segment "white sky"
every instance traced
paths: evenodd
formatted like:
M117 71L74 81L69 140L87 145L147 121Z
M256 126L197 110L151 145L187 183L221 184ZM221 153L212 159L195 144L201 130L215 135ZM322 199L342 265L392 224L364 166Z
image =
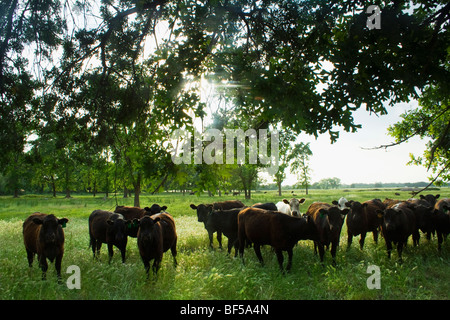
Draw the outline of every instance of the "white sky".
M422 156L427 141L415 137L408 142L387 149L365 150L361 148L369 148L391 143L395 140L387 134L387 128L400 120L400 115L406 110L417 107L417 101L398 104L393 107L387 107L388 115L378 117L373 114L371 115L363 108L354 113L355 123L361 124L362 128L355 133L340 132L340 137L336 143L330 144L329 134L323 134L316 140L314 136L309 136L301 133L297 141L310 142L310 147L313 154L310 161L310 166L312 170L312 183L316 182L322 179L335 177L340 178L343 184L359 183L392 182L409 182L428 181L427 177L430 175L423 166L406 165L410 158L409 154L412 153L417 156ZM296 182L297 176L288 174L287 180L282 184L290 185Z

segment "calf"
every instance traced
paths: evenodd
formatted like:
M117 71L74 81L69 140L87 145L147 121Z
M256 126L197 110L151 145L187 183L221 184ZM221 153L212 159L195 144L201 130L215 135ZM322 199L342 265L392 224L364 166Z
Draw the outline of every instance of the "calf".
M437 233L438 239L438 250L441 250L443 240L447 238L447 237L450 232L450 199L442 199L435 203L434 209L433 218L434 227Z
M144 265L147 276L147 280L149 277L150 261L154 260L152 267L153 273L157 275L163 255L163 250L164 246L163 239L163 233L161 225L159 222L162 218L158 217L153 218L149 216L145 216L139 219L135 219L135 221L139 226L137 237L137 243L139 250L140 255Z
M227 210L237 208L243 208L245 205L241 201L237 200L227 200L229 201L218 202L211 204L201 204L197 206L193 204L189 205L192 209L197 211L198 222L203 222L205 226L205 229L207 229L207 225L208 217L213 210ZM219 243L219 248L222 248L222 233L219 231L217 231L217 239ZM213 241L212 234L208 231L210 242L210 247L213 248Z
M305 198L299 199L293 198L290 200L284 199L276 204L277 210L280 212L293 216L300 216L300 208L299 210L300 204L304 203L306 199Z
M38 256L39 265L42 271L42 279L46 280L46 272L48 268L47 259L51 262L55 261L55 268L57 273L58 281L61 279L61 264L64 252L64 233L63 229L68 221L66 218L58 219L52 214L48 215L43 213L36 212L29 216L23 223L23 236L29 267L31 267L34 259L34 255L37 254Z
M237 256L238 246L238 226L237 219L238 215L242 208L234 208L236 209L222 210L213 210L209 216L205 227L207 229L210 241L212 243L213 232L223 233L228 239L228 254L230 254L233 246L235 247L235 257Z
M120 250L122 259L122 263L125 263L125 256L127 241L127 229L131 224L130 220L125 220L121 214L100 210L94 210L89 217L89 227L90 245L92 248L94 258L99 256L102 243L106 243L108 247L109 263L110 263L113 256L113 245L117 247Z
M360 249L363 250L364 243L367 232L372 232L374 241L376 244L378 239L378 231L381 225L382 219L375 210L384 210L385 208L382 202L378 199L374 199L361 203L356 201L352 201L348 203L351 209L347 215L346 226L347 224L348 244L349 249L351 245L353 236L360 235Z
M317 246L319 249L320 261L323 263L324 251L324 246L329 247L330 243L332 244L331 253L333 260L333 264L336 264L336 256L337 248L339 244L341 228L346 214L350 211L348 208L341 210L336 206L321 202L312 203L305 214L313 218L318 234L318 239L314 243L314 252L317 253Z
M418 240L418 231L416 227L415 215L406 202L402 202L387 208L383 211L378 209L377 212L383 216L382 226L381 224L382 233L386 243L388 258L391 258L392 242L397 245L397 250L399 257L399 261L402 262L402 254L403 246L405 246L410 235L413 235L413 240L415 244Z
M255 208L246 208L239 213L238 218L238 227L239 249L241 258L243 258L244 249L247 242L252 242L254 245L254 250L261 264L264 264L260 249L261 245L271 245L275 250L280 269L283 271L283 256L282 251L288 251L288 263L286 267L287 271L291 270L294 245L300 240L310 239L317 240L317 231L310 216L302 217L293 217L282 213Z

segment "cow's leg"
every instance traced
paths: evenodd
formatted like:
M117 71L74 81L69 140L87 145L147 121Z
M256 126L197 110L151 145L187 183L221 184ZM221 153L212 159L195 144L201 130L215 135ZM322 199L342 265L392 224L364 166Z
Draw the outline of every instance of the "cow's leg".
M318 245L320 260L323 264L324 258L324 252L325 254L324 245L321 243L316 244Z
M376 245L378 242L378 230L374 230L376 231L373 231L373 239Z
M142 259L144 266L146 274L146 279L149 279L149 273L150 265L149 260L142 258Z
M360 243L360 249L363 250L364 242L365 242L366 232L362 232L360 238L359 245Z
M60 283L61 281L61 266L63 255L61 254L57 256L55 262L55 267L57 275L58 282Z
M48 264L45 256L41 255L40 257L39 255L39 264L41 268L42 272L42 280L46 280L46 273L48 269Z
M281 249L276 249L276 254L279 265L281 272L284 272L283 267L283 263L284 259L283 254ZM289 262L288 265L289 267Z
M213 232L209 232L208 230L208 235L210 244L210 248L213 249Z
M350 249L352 242L353 235L352 235L350 231L348 231L348 237L347 241L348 239L347 244L347 249Z
M287 250L288 256L288 263L286 267L286 270L289 272L292 266L293 253L293 249L291 248Z
M336 265L336 257L337 249L339 241L339 240L336 242L332 242L331 245L331 249L330 253L331 251L332 261L333 265Z
M261 254L260 245L254 244L254 250L256 255L258 259L262 266L263 264L264 266L264 262Z
M176 241L171 248L171 252L173 259L174 267L177 267L177 262L176 258L177 254Z
M126 255L126 247L127 246L123 247L120 249L122 261L122 263L125 263Z
M386 239L387 254L389 259L391 258L392 244L392 242L387 240Z
M218 231L217 234L217 239L219 243L219 248L222 249L222 233Z
M28 250L26 250L27 254L27 256L29 267L32 267L32 265L34 258L34 253L32 251Z
M113 245L112 243L108 243L107 245L108 247L108 251L109 261L108 261L110 264L113 256L114 251L113 253Z

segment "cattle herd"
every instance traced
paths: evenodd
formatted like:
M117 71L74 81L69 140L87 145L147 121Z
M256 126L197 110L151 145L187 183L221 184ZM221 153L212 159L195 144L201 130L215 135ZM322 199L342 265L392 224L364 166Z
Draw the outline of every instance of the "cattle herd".
M228 238L228 255L235 247L235 258L238 252L243 261L244 250L252 245L259 262L264 264L260 249L263 244L273 246L281 271L283 272L283 250L288 252L287 272L292 267L293 247L301 240L314 240L314 253L319 252L320 261L323 263L325 251L331 245L330 253L334 265L342 227L346 217L348 244L350 248L354 236L360 235L359 245L362 251L367 232L373 232L373 240L377 243L379 231L384 238L389 259L392 251L392 243L397 246L398 258L402 262L402 251L411 234L414 245L418 245L421 230L429 240L433 234L437 234L439 251L444 240L450 232L450 199L439 199L440 195L427 195L405 201L386 199L382 201L378 199L369 200L362 203L342 198L330 204L322 202L315 202L310 205L305 214L300 215L300 206L306 199L285 199L277 203L259 203L247 208L241 201L231 200L209 204L189 205L197 214L198 222L202 222L208 233L211 248L213 244L213 234L217 232L217 240L222 248L222 234ZM126 259L125 254L128 237L137 238L137 245L148 279L151 261L153 260L152 271L157 275L164 252L171 250L174 265L177 266L177 234L174 218L166 211L167 207L156 204L145 208L117 206L114 212L94 210L88 218L90 244L94 258L98 257L102 244L107 243L109 263L113 256L113 245L121 251L122 263ZM44 280L48 268L47 259L55 263L58 279L61 277L61 263L64 252L64 228L69 220L65 218L58 219L52 214L36 213L29 216L23 223L23 236L30 268L36 253Z

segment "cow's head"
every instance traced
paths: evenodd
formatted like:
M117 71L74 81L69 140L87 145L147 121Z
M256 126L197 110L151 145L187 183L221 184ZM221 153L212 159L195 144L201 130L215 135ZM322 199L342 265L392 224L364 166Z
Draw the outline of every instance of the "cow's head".
M58 238L58 227L65 227L68 220L67 218L58 219L52 214L43 217L37 217L33 218L33 223L38 225L42 225L41 229L40 234L41 239L46 243L55 243Z
M152 240L153 235L156 224L160 221L160 217L152 218L149 216L145 216L140 219L135 219L134 218L133 223L139 226L139 238L150 240Z
M131 221L125 220L123 216L120 214L114 213L109 217L107 221L108 227L107 234L108 232L109 236L114 238L115 242L122 242L127 236L127 228L131 227Z
M430 194L428 195L420 195L420 199L427 201L430 205L434 206L437 200L440 196L440 194L438 194L435 196Z
M198 222L202 222L206 223L208 218L208 215L212 212L213 208L213 205L211 204L201 204L197 206L193 204L191 204L190 207L195 210L197 210Z
M292 198L291 200L283 199L282 201L290 206L291 214L294 216L300 216L300 204L302 204L304 203L306 199L304 198L300 199Z
M152 215L157 214L161 212L164 212L167 208L167 206L161 206L157 204L153 204L149 209L149 207L145 207L144 210L145 210L147 215Z
M339 239L340 232L346 215L349 213L350 209L346 208L342 210L335 206L327 208L321 208L319 211L320 217L328 224L332 239Z

